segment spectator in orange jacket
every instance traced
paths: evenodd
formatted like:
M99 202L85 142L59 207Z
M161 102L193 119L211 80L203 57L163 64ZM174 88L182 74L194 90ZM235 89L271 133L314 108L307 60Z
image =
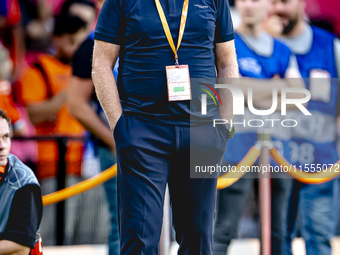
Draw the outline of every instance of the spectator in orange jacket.
M84 133L84 129L69 113L66 106L67 88L73 70L69 64L75 51L85 35L85 24L80 18L72 16L60 16L56 18L56 23L54 33L54 43L57 54L53 56L45 54L39 56L38 61L29 68L24 75L21 81L22 98L26 106L31 121L35 128L38 135L67 136L83 137ZM42 179L55 176L57 171L57 163L59 159L57 143L52 141L38 141L38 178ZM80 175L83 147L83 142L69 140L67 144L66 162L67 166L67 173L71 174Z

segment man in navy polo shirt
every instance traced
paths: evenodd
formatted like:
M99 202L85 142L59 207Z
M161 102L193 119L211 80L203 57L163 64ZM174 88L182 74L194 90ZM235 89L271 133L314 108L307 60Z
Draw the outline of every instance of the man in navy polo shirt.
M212 119L232 120L231 94L226 90L219 91L223 104L218 107L210 104L206 115L201 115L200 102L201 95L195 92L195 82L189 85L189 73L191 78L229 78L238 78L238 71L234 43L234 32L227 0L106 0L100 14L96 28L92 76L98 97L109 120L116 144L118 167L118 200L121 246L121 254L158 254L158 244L161 231L165 188L168 182L170 193L177 241L180 245L179 254L212 254L212 228L216 189L216 178L190 178L190 173L194 165L213 165L220 162L224 153L230 131L223 124L213 128ZM114 64L119 55L120 60L117 84L112 72ZM196 162L191 162L194 153Z

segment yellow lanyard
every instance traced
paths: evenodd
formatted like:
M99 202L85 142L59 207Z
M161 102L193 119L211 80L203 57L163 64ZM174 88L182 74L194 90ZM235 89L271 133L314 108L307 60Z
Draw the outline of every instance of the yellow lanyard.
M171 33L162 7L159 1L160 0L155 0L156 5L162 24L165 33L170 46L174 53L176 62L176 65L178 65L178 57L177 52L180 46L183 36L185 28L187 17L189 0L184 0L182 12L181 19L179 34L177 46L177 48L175 47Z

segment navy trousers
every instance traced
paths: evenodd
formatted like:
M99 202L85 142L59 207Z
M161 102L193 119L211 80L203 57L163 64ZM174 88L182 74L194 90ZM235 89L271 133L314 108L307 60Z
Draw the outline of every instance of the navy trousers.
M176 239L180 246L178 254L195 255L212 255L212 235L217 179L210 174L204 173L199 177L196 172L195 179L190 175L190 171L195 171L195 165L215 165L220 163L225 151L227 140L227 129L221 125L213 127L212 122L205 125L191 127L156 124L125 113L120 118L114 131L117 150L118 172L118 200L120 241L122 255L153 255L158 254L158 248L162 226L164 197L166 185L168 182L170 193L174 224L176 232Z

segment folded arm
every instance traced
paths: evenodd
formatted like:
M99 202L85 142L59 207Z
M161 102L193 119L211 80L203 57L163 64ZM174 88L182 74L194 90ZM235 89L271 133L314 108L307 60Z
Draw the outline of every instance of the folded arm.
M38 103L30 103L26 105L29 117L33 125L36 125L46 121L50 121L56 118L57 114L61 108L66 102L66 99L67 95L66 91L63 91L58 94L52 98Z

